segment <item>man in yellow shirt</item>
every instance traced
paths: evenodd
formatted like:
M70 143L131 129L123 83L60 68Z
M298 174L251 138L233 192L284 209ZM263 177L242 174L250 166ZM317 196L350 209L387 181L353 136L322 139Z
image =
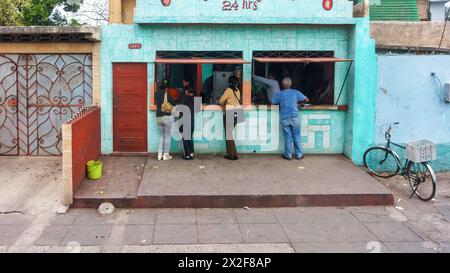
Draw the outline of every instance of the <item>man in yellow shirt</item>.
M229 78L229 87L225 91L222 97L220 98L219 103L225 106L224 117L224 126L226 134L226 147L227 153L224 157L230 160L237 160L238 156L235 144L233 135L233 131L237 123L237 119L233 117L231 121L227 121L227 110L237 109L241 108L242 100L242 95L238 87L239 85L238 79L233 76Z

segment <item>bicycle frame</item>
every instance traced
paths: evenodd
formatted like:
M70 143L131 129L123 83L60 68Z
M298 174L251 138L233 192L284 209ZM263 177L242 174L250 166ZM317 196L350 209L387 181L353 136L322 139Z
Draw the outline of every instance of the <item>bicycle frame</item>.
M385 132L386 144L375 147L369 148L366 152L364 156L364 162L371 172L378 176L385 177L380 175L373 171L367 166L366 159L367 153L374 149L374 150L379 149L386 151L384 158L378 164L382 165L388 158L391 154L395 159L397 166L396 173L391 173L393 174L386 177L391 177L399 174L409 181L410 184L413 189L413 192L410 197L411 199L416 193L419 197L419 198L425 201L429 201L434 195L436 190L436 182L437 178L434 171L428 162L416 163L412 162L407 157L403 166L401 160L397 152L392 149L392 145L393 146L406 150L407 148L404 146L391 141L391 133L393 125L397 125L400 123L396 122L390 124L389 128ZM422 177L416 175L411 177L411 174L419 174L424 173L420 170L420 166L416 170L416 165L424 165L427 170L431 176L431 178L433 185L433 189L432 196L427 196L425 200L421 195L417 194L418 186L423 183L427 180L426 176ZM413 181L410 179L413 178Z
M405 164L403 165L402 165L400 157L397 152L394 151L391 147L391 145L398 147L402 149L406 150L406 147L391 141L391 134L390 134L392 127L390 126L388 130L385 133L385 137L387 142L385 146L380 146L389 150L394 156L397 162L397 164L400 168L401 169L401 173L399 173L403 176L405 176L407 170L406 170L410 160L408 159L405 160Z

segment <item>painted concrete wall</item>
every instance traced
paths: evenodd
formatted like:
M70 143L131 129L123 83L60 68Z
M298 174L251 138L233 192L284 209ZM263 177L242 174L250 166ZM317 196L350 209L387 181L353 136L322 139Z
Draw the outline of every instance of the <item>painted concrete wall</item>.
M373 139L373 129L375 125L375 111L377 76L377 70L375 50L375 41L370 38L370 22L368 17L357 19L357 24L354 31L350 34L350 43L349 53L354 59L353 71L350 75L349 82L350 83L347 102L349 109L347 116L345 144L345 154L352 159L355 164L362 165L364 151L372 144L371 139Z
M393 132L393 141L401 143L419 139L429 139L437 144L438 160L432 163L434 168L440 171L450 170L450 104L445 104L441 83L450 82L450 55L429 56L397 55L395 56L378 56L379 78L377 101L375 142L379 144L384 143L384 136L382 132L386 129L386 124L393 122L400 122L400 125L396 126ZM436 73L437 80L430 76L432 72ZM399 151L403 155L403 151Z
M300 116L302 131L302 145L305 153L312 154L343 154L344 135L342 127L345 122L345 112L341 111L317 111L306 110L301 112ZM266 154L275 153L282 153L284 150L284 141L279 123L279 111L260 110L246 111L246 124L242 123L237 126L235 137L238 152L243 153L262 153ZM196 152L201 153L221 153L225 151L225 141L222 140L224 135L223 126L223 116L222 111L205 111L196 115L195 122L194 140ZM159 136L159 132L156 126L149 127L149 151L155 153L157 151ZM171 151L177 153L182 153L182 144L178 133L178 129L174 126L172 133L173 138ZM156 117L154 112L150 112L150 116L149 125L156 124ZM221 138L214 138L217 133ZM212 127L212 135L210 132Z
M349 36L353 34L354 26L329 26L325 27L313 26L223 26L138 26L111 25L103 27L102 66L102 153L112 153L112 62L143 62L148 63L148 79L149 87L153 86L154 80L154 61L157 50L224 50L232 50L243 51L244 60L251 61L254 50L330 50L335 52L336 57L349 58ZM333 142L324 146L304 144L310 153L343 153L344 149L343 133L346 119L345 113L335 113L335 111L327 111L327 118L332 121ZM349 63L337 63L335 70L335 97L337 97L345 77ZM154 144L158 136L154 122L154 112L149 111L149 150L152 152L156 151ZM210 144L202 150L210 152L218 152L223 150L223 142L216 145ZM244 81L251 82L251 64L245 64L243 73ZM128 43L141 43L143 46L141 50L128 50ZM347 88L344 88L339 104L347 105ZM245 151L266 152L260 149L254 149L253 145L249 145ZM281 143L276 152L280 152L283 147ZM305 144L311 141L304 137ZM313 126L315 121L311 121Z
M261 24L318 23L330 24L343 23L353 23L353 2L346 0L333 0L333 6L331 10L324 9L322 0L232 0L227 1L219 0L178 0L166 1L171 3L167 6L163 6L160 0L138 0L135 19L135 23L217 23L248 24L246 23Z
M154 83L154 63L156 51L242 51L245 61L252 61L253 51L334 51L337 58L353 58L354 62L338 105L349 105L349 111L305 111L301 113L303 125L303 143L307 153L344 153L356 163L361 164L364 150L372 143L375 123L375 105L377 70L374 41L370 37L370 25L369 18L352 18L353 1L341 0L333 0L333 8L329 11L325 10L321 0L282 0L278 1L258 0L258 9L243 9L241 4L237 11L223 11L223 3L228 1L217 0L195 1L182 1L172 0L169 6L163 7L160 0L137 0L135 25L113 25L102 27L102 153L112 153L112 63L117 62L139 62L148 63L149 101ZM335 98L337 98L350 63L337 63L335 70ZM159 135L154 125L155 113L149 110L149 151L156 151L156 142ZM206 142L197 138L197 149L206 152L220 152L224 150L223 143ZM244 94L249 91L252 69L251 64L245 64L243 68ZM245 143L238 143L239 152L268 152L265 148L255 149L257 142ZM206 111L196 119L205 120L216 114L221 120L221 113ZM142 50L128 50L129 43L142 43ZM281 136L277 148L272 151L279 152L284 148ZM174 142L174 150L179 150L179 142ZM259 114L259 111L249 111L247 115ZM276 124L269 123L268 128ZM249 2L243 0L236 3Z

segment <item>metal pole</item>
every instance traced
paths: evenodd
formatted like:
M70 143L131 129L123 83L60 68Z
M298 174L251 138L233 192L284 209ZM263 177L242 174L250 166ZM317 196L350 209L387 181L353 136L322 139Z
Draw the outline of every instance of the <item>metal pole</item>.
M445 22L444 27L441 38L438 49L438 51L440 51L442 44L445 34L445 32L448 21L450 13L450 9L447 9L446 7L445 16Z
M348 78L353 62L354 61L352 61L349 66L343 83L338 97L335 103L335 106L337 106L341 97L343 91L346 84L346 82Z

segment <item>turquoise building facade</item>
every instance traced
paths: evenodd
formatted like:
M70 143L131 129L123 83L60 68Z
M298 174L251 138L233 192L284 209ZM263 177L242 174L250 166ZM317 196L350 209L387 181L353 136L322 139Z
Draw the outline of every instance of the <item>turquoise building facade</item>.
M361 164L364 151L372 144L375 137L375 106L377 91L377 64L374 41L370 37L370 18L353 18L353 1L343 0L324 1L320 0L288 0L270 1L266 0L246 1L196 0L169 1L170 5L164 6L161 0L137 0L134 25L110 25L102 27L101 67L102 154L114 153L114 111L113 107L114 95L113 65L123 63L147 63L147 128L148 148L146 152L156 153L159 136L153 102L156 79L157 52L195 52L199 51L216 52L240 52L245 62L242 66L243 92L251 92L255 51L300 52L333 52L334 59L347 61L334 61L334 103L327 105L315 105L300 109L303 146L306 154L345 154L357 164ZM246 124L239 125L235 134L243 136L237 143L238 153L281 153L284 148L277 109L253 106L249 102L246 108ZM221 124L222 110L206 106L201 112L196 114L195 147L198 153L220 153L225 151L225 141L211 139L205 132L211 132L210 124ZM181 152L181 144L174 133L172 152ZM215 133L220 134L220 128L214 128Z

